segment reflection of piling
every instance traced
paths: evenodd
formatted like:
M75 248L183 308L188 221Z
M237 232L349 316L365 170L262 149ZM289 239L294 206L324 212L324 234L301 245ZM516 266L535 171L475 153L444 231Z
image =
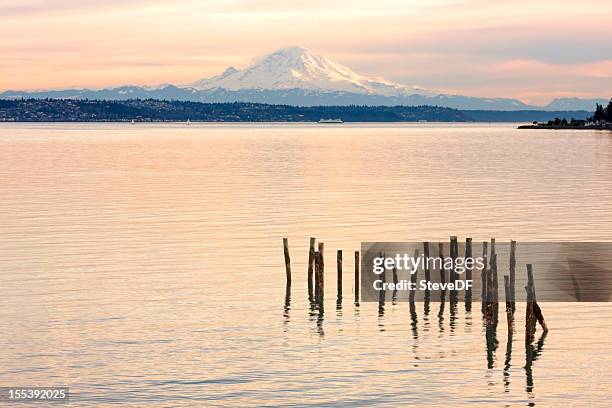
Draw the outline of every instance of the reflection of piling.
M526 318L525 331L525 339L527 342L531 342L535 333L536 323L539 322L545 334L548 330L543 315L539 306L537 303L533 273L533 267L531 264L527 264L528 283L525 289L527 293Z
M504 275L504 286L505 290L506 308L507 322L509 331L513 331L513 314L512 293L509 275Z
M289 253L288 238L283 238L284 260L285 260L286 280L287 285L290 286L291 284L291 273L290 258Z
M337 298L338 302L341 302L342 298L342 250L337 250Z
M313 272L315 260L315 238L311 236L310 241L309 249L308 266L308 273L307 277L308 289L308 297L311 302L313 299Z
M360 278L359 274L360 262L360 255L359 251L355 251L355 303L359 303L360 293Z

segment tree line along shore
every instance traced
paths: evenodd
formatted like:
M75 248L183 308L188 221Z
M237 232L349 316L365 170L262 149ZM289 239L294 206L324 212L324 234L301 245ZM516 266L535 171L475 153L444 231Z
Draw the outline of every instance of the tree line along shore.
M369 106L353 105L331 106L298 106L240 102L226 103L212 103L147 99L116 100L58 99L0 99L0 122L176 122L186 121L219 122L315 122L327 118L339 119L345 122L505 122L546 121L556 116L586 118L590 113L586 111L540 111L534 110L512 111L464 110L435 106Z
M605 108L601 105L597 103L593 115L585 119L579 119L571 118L569 121L565 118L561 118L557 117L553 120L549 120L545 122L534 121L532 125L525 125L519 126L519 129L581 129L612 130L612 97Z

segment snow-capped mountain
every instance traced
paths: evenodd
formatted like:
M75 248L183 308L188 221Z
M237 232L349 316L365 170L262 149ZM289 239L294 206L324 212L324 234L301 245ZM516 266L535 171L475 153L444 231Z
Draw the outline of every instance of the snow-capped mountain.
M197 81L189 86L199 90L209 90L219 88L234 91L249 89L282 90L295 89L318 91L330 91L387 96L399 96L417 93L422 94L432 94L424 90L416 90L379 78L372 78L361 75L342 65L332 61L316 52L302 47L290 47L280 49L273 53L264 57L242 70L231 67L218 76Z
M427 105L469 110L493 110L506 111L529 110L558 110L571 111L581 109L592 112L595 100L586 100L575 98L561 98L541 107L526 104L516 99L504 98L487 98L445 94L407 86L383 79L364 76L311 50L301 47L290 47L281 49L260 59L244 69L228 68L221 74L182 86L176 86L168 84L151 87L130 85L104 89L73 89L38 91L7 91L0 93L0 98L56 98L109 100L144 99L154 99L208 102L249 102L306 106L327 105L382 105L389 106L402 105L406 106Z

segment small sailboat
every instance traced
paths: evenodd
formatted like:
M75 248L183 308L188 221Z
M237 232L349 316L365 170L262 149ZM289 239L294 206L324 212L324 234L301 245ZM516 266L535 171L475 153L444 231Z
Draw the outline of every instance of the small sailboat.
M132 119L131 121L131 125L135 125L135 120Z
M189 117L186 122L186 125L190 125L191 123Z

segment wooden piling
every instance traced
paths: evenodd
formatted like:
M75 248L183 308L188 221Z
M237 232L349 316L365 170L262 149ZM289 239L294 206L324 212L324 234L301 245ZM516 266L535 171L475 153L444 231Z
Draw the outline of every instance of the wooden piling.
M359 251L355 251L355 266L354 270L355 278L355 303L358 303L360 298L360 276L359 272L360 266L360 253Z
M284 259L285 261L286 279L286 283L289 287L291 284L291 272L290 259L288 242L288 238L283 238Z
M310 237L309 253L308 260L308 270L307 274L308 292L308 297L311 302L313 299L313 274L315 259L315 237Z
M424 242L423 244L424 256L424 271L425 279L428 283L429 282L431 281L430 270L429 261L430 253L429 246L429 242ZM428 302L430 298L430 293L429 289L425 288L424 298L424 302Z
M418 268L415 268L414 273L411 274L410 279L410 280L412 287L416 287ZM416 290L410 290L409 293L409 301L410 303L414 303ZM417 247L414 252L414 256L413 254L415 260L417 259L419 255L419 251Z
M514 312L515 306L514 305L516 301L515 287L516 257L516 241L512 240L510 242L510 251L509 268L509 272L510 276L509 277L510 291L512 308Z
M483 310L484 312L485 304L487 297L487 273L488 251L488 242L484 241L483 240L482 245L483 252L482 253L483 262L484 266L481 271L481 295Z
M342 250L337 250L337 298L339 302L341 301L342 297Z
M457 281L458 277L456 271L456 261L458 257L458 245L457 236L450 236L450 256L452 260L452 265L451 269L449 273L449 282L453 283L453 284ZM454 301L457 299L457 295L458 291L455 289L450 290L450 299Z
M525 288L527 295L525 334L526 341L531 342L532 339L535 332L536 322L540 324L544 332L549 332L540 308L537 303L533 273L533 264L527 264L527 272L528 282Z
M440 275L440 283L444 284L446 281L445 277L444 258L443 242L438 242L438 255L441 260ZM441 300L445 297L445 291L444 287L446 286L441 286L440 294Z
M472 248L472 238L466 238L465 251L465 259L471 258L473 257ZM473 279L472 274L473 264L471 267L467 267L466 270L466 281L470 281ZM471 287L467 289L466 290L465 298L466 302L467 302L471 301L472 297L472 288Z
M319 303L323 303L324 297L324 243L320 242L318 245L318 257L317 257L319 268L318 280L319 294L317 301Z
M315 302L318 302L320 297L320 279L319 274L320 276L320 271L319 252L315 250L314 257L314 287L315 285L314 292L314 298Z
M491 254L490 258L491 268L491 278L492 300L496 305L499 302L498 289L499 291L498 273L497 263L496 244L495 238L491 238Z

